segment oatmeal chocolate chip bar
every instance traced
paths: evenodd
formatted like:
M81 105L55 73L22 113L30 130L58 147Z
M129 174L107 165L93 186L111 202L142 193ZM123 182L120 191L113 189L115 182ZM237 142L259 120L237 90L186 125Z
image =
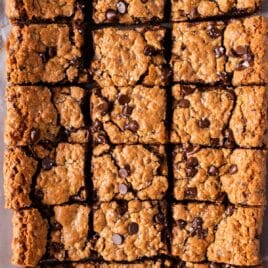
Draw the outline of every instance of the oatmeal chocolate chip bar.
M203 88L193 86L179 85L175 85L172 90L173 98L173 115L171 135L171 143L188 143L212 146L222 146L228 148L232 148L236 146L247 148L267 146L267 87L255 86L240 87L225 89L221 87Z
M93 18L96 24L103 23L115 23L117 22L125 24L133 24L149 22L159 22L163 20L164 16L165 0L93 0Z
M51 231L50 236L50 240L48 246L49 256L54 259L62 261L67 260L75 261L84 259L90 257L91 253L89 237L89 232L91 231L89 225L89 215L91 210L89 206L83 205L74 204L72 205L58 206L54 207L54 216L50 218Z
M30 206L34 204L53 205L65 203L69 201L82 202L87 200L87 193L85 185L85 176L84 172L85 158L86 151L83 145L76 144L61 143L55 148L44 148L37 146L32 153L29 148L10 148L6 151L4 163L4 172L6 207L14 209L18 209Z
M240 207L230 206L226 208L221 205L216 205L204 203L190 203L186 205L178 204L173 206L173 214L172 249L172 255L180 257L184 261L196 262L205 261L207 257L209 261L241 266L255 266L261 263L259 251L260 242L259 237L262 228L263 208L259 207L250 208L248 207Z
M163 27L156 26L154 27L142 27L134 29L104 28L106 29L97 30L93 32L93 38L95 49L95 55L91 67L94 79L101 87L114 86L133 86L137 84L142 84L146 86L162 86L166 84L170 74L170 70L167 65L163 53L164 48L163 43L166 31Z
M243 149L237 149L233 150L225 149L213 149L196 147L192 146L188 147L177 146L173 152L174 197L178 200L192 200L218 202L220 203L226 199L233 204L238 204L250 206L260 206L265 205L265 199L266 151Z
M55 88L36 86L9 86L6 91L7 114L5 128L5 141L8 146L21 146L32 145L42 141L58 142L66 140L71 142L84 143L88 141L88 130L85 129L85 121L82 109L82 105L86 95L85 90L79 87L55 87Z
M143 202L136 200L128 202L124 201L119 202L103 203L96 210L94 214L94 231L96 232L95 239L96 239L94 248L106 261L132 261L140 259L142 257L149 257L156 256L167 251L166 244L166 236L167 232L165 204L164 202L151 201L153 202L145 201Z
M119 87L119 88L111 86L100 89L94 91L91 97L91 116L93 123L92 130L93 140L95 144L103 144L107 143L118 144L131 144L135 143L148 144L163 144L167 141L166 124L165 126L166 114L166 92L165 88L155 87L150 88L139 85L132 87Z
M83 21L84 17L84 0L61 0L57 1L51 0L43 1L45 0L6 0L6 13L9 18L12 22L20 21L24 22L35 21L55 21L60 20Z
M242 15L247 14L252 14L260 8L262 0L251 0L247 1L241 0L238 1L234 0L171 0L171 21L178 21L193 20L213 17L226 16Z
M16 84L33 84L42 82L53 84L67 82L87 82L87 74L84 69L82 49L84 43L81 26L69 26L66 24L31 24L29 25L12 25L7 44L7 74L9 82Z
M27 210L18 211L14 212L13 221L13 240L12 247L13 251L12 262L15 265L23 266L28 267L34 267L38 266L40 260L46 252L47 237L48 231L48 224L47 220L42 218L41 214L39 213L37 209L31 209Z
M238 20L232 20L226 23L220 21L193 23L178 23L173 25L173 43L171 64L173 68L175 82L182 82L214 85L218 83L225 84L231 84L235 86L256 84L261 85L268 82L268 61L267 38L267 21L266 17L257 16Z
M94 148L91 166L92 172L92 179L96 196L96 199L102 202L117 199L131 200L137 198L140 200L160 200L164 197L168 187L167 172L167 160L164 146L120 145L114 147L107 145L100 145Z

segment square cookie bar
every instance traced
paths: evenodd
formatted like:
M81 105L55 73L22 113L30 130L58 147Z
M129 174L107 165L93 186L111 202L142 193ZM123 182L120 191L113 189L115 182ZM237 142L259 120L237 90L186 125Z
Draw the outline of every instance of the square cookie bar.
M35 204L51 205L62 204L71 201L82 202L87 200L87 193L85 185L85 174L84 169L86 153L84 146L77 144L60 143L56 148L45 148L49 146L44 144L44 147L38 146L32 151L28 148L10 148L6 151L4 163L4 180L6 203L6 207L14 209L18 209L31 206Z
M217 87L209 88L181 85L175 85L172 90L173 100L173 115L171 137L171 143L189 143L210 146L222 146L228 148L232 148L236 146L247 148L258 147L262 147L267 145L267 87L261 86L255 86L239 87L226 89L222 87Z
M93 38L95 49L95 55L91 67L91 71L95 80L101 87L114 86L133 86L137 84L142 84L148 86L162 86L166 84L170 74L170 70L166 64L166 63L163 53L164 48L163 43L166 31L163 27L157 26L153 27L143 27L132 29L106 28L104 29L93 31Z
M82 21L84 18L84 1L78 0L62 0L58 1L50 0L45 1L43 0L6 0L6 13L9 19L13 22L21 21L22 22L37 21L35 22L46 21L55 21L59 20L75 22L76 21Z
M103 203L98 207L94 213L94 228L96 240L94 248L106 261L132 261L137 260L143 257L151 257L156 256L167 251L166 242L166 214L165 203L163 202L151 201L153 202L146 201L142 202L137 200L126 202L125 201L119 202Z
M53 84L67 82L87 82L87 74L84 69L82 49L84 42L82 33L83 29L79 26L69 26L66 24L32 24L28 25L16 25L11 27L11 31L7 43L7 71L8 81L14 84L23 84L48 83Z
M82 109L83 102L86 96L85 90L79 87L59 87L23 86L9 86L6 91L6 95L7 113L5 125L5 143L10 146L23 146L36 144L40 142L52 142L67 141L80 143L84 143L88 141L88 130L85 129L85 121Z
M168 188L167 169L167 160L164 146L142 145L119 145L114 147L107 145L100 145L94 148L91 167L92 171L92 177L96 198L99 201L103 202L118 199L130 200L134 199L145 200L159 200L163 199Z
M230 150L228 149L216 149L195 147L193 146L188 147L177 146L173 152L174 195L177 200L192 200L216 202L222 202L227 200L233 204L237 204L251 206L258 206L265 205L265 188L266 166L266 151L257 150L241 149Z
M262 85L268 82L268 73L267 26L267 21L266 17L256 16L248 18L232 20L226 23L220 21L192 23L181 23L173 25L173 43L171 64L173 68L174 77L174 81L198 84L208 84L213 85L218 83L225 84L231 84L235 86L256 84L257 85Z
M165 122L166 118L166 92L164 88L156 87L145 87L141 85L131 87L115 87L111 86L95 90L91 97L91 116L93 123L92 132L94 144L101 144L107 143L116 144L132 144L136 143L147 144L164 144L167 140L166 126Z
M93 18L96 24L103 23L112 23L133 24L149 22L159 22L163 20L164 16L165 0L103 0L93 0Z
M247 1L241 0L242 1L230 0L171 0L171 21L182 21L199 19L213 17L226 16L230 17L230 16L250 14L253 13L259 9L261 5L262 0L251 0Z
M174 219L172 234L172 255L176 256L185 261L196 262L204 261L208 258L209 261L241 266L253 266L261 264L260 253L260 245L259 236L261 232L263 215L264 211L262 207L253 207L255 208L230 206L226 208L221 205L216 205L204 203L188 203L187 205L177 204L173 206L173 221Z

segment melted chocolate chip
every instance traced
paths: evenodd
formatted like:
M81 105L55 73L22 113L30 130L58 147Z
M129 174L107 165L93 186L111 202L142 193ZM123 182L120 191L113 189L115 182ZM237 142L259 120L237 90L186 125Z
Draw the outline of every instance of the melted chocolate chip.
M36 128L32 128L30 132L30 141L32 144L37 142L39 140L40 136L40 130Z
M207 173L211 176L219 176L219 170L215 165L214 167L213 165L209 167Z
M181 230L185 228L187 224L188 223L184 220L180 219L177 221L179 227Z
M42 168L45 170L49 170L53 167L54 163L54 160L48 157L45 157L42 161Z
M190 157L187 161L186 163L186 167L194 167L198 166L199 163L197 158L195 157Z
M233 148L235 146L235 142L233 134L233 131L231 129L227 128L228 129L225 129L223 134L224 134L225 139L224 140L224 146L227 148Z
M119 234L113 234L112 239L112 240L115 245L119 245L123 244L124 240L123 236Z
M98 105L98 109L101 113L102 117L103 116L108 112L109 108L109 104L105 101L104 101Z
M157 50L152 46L151 45L147 45L146 47L145 45L144 51L144 55L147 56L152 56L156 54L157 54Z
M237 71L241 71L248 68L248 66L249 68L251 64L250 63L248 60L242 60L237 64L236 69Z
M189 108L190 104L190 101L186 99L180 99L178 102L178 106L181 108Z
M57 139L56 137L57 142L69 141L68 140L68 138L70 134L69 130L68 130L63 127L61 127L57 135Z
M203 129L205 128L209 128L210 124L210 123L209 119L205 118L203 118L198 121L198 126Z
M165 222L165 216L161 213L159 213L155 215L154 218L153 217L155 223L162 224Z
M137 223L133 222L129 224L128 227L128 232L130 235L134 235L134 234L138 233L139 229L139 225Z
M187 167L185 170L186 174L188 178L192 178L197 174L198 170L196 168L192 167Z
M108 11L107 9L106 16L105 14L107 20L110 22L114 22L118 20L118 15L116 11L111 9L109 9Z
M49 47L47 50L47 51L49 58L54 58L57 54L57 48L55 47Z
M191 188L187 188L184 193L185 197L188 198L195 198L197 195L197 188L195 187L189 187Z
M128 205L127 202L123 201L125 200L120 200L120 202L118 202L118 204L117 213L122 216L126 213L128 209Z
M102 122L97 119L97 121L96 119L93 123L93 125L91 129L93 133L100 131L103 127L103 126Z
M237 165L235 164L234 164L230 166L229 170L229 174L232 174L230 175L237 173L238 169Z
M250 51L249 46L238 46L235 50L235 54L238 56L243 56L243 55L248 53Z
M126 177L130 176L131 172L130 166L129 165L125 165L124 167L119 169L119 173L120 177L124 178L128 178Z
M120 184L119 187L119 191L121 195L126 195L128 191L128 186L125 184Z
M209 25L207 29L207 34L213 39L215 39L221 36L222 32L222 31L213 25Z
M214 48L214 50L216 58L218 58L222 57L225 53L225 48L222 46L218 46Z
M124 105L130 102L130 98L126 95L122 94L119 94L118 97L118 101L120 105Z
M120 14L125 14L127 11L127 4L123 1L118 1L117 5L117 9Z
M137 132L139 128L139 125L137 121L135 120L131 120L125 125L125 129L128 130L132 131L133 132Z

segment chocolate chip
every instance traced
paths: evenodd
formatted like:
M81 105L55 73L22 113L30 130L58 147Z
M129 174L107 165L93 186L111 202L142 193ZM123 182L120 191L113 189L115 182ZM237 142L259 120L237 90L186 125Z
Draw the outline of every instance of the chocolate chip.
M59 223L55 221L51 224L52 231L53 230L54 231L58 231L62 229L62 225Z
M200 15L197 8L193 8L190 12L189 17L191 19L195 19L199 17Z
M126 213L128 209L128 205L127 202L123 201L125 200L120 200L120 202L118 202L118 204L117 213L122 216Z
M188 223L184 220L180 219L177 221L179 227L181 230L185 228L187 224Z
M97 144L106 144L107 141L106 136L104 133L99 133L95 138L96 145Z
M236 55L241 56L248 53L249 50L250 52L249 46L238 46L235 50Z
M219 176L219 169L216 167L212 165L212 166L209 167L207 173L211 176Z
M203 224L203 219L200 217L196 217L193 219L192 226L194 229L201 229Z
M57 139L56 137L57 142L69 141L68 140L68 138L70 134L69 130L68 130L63 127L61 127L57 135Z
M71 199L73 201L80 202L84 202L86 199L86 191L85 187L83 187L79 190L78 194L71 196L70 200Z
M42 190L40 189L35 189L34 194L34 198L40 201L43 200L44 196L44 194Z
M233 131L231 129L227 128L228 129L225 129L223 134L224 134L225 139L224 140L224 146L227 148L233 148L235 146L235 142L233 134Z
M233 48L231 48L228 53L228 56L231 57L238 57L237 53L236 52Z
M181 108L188 108L190 105L190 101L186 99L180 99L178 102L178 106Z
M117 5L117 9L120 14L125 14L127 11L127 4L123 1L118 1Z
M222 46L218 46L214 48L214 50L216 58L218 58L222 57L225 53L225 48Z
M130 166L129 165L125 165L124 167L119 169L119 173L120 177L124 178L128 178L126 177L130 176L131 172Z
M43 53L39 53L39 55L42 61L42 63L45 63L43 64L47 63L48 59L48 55L45 53L47 52Z
M181 94L184 96L192 94L196 89L197 88L193 86L189 86L183 85L185 86L181 86Z
M198 126L203 129L205 128L209 128L210 124L210 123L209 119L205 118L203 118L198 121Z
M131 235L133 235L137 233L139 229L139 225L137 223L133 222L129 224L128 227L128 233Z
M195 157L190 157L187 161L186 163L186 167L194 167L198 166L199 163L197 158Z
M128 190L128 186L125 184L120 184L119 187L119 191L121 195L123 195L127 194Z
M122 237L120 234L113 234L112 236L112 240L115 245L121 245L124 241L123 235Z
M211 138L210 141L210 143L212 147L216 147L219 146L220 141L219 138Z
M197 188L195 187L189 187L191 188L187 188L184 193L185 197L188 198L195 198L197 195Z
M209 25L207 29L207 34L213 39L215 39L221 36L222 32L222 31L213 25Z
M231 79L231 75L229 73L225 72L220 72L219 74L218 72L218 77L221 83L222 82L224 84L229 84Z
M45 170L49 170L53 167L54 163L54 162L55 161L50 158L49 157L45 157L42 161L42 168Z
M123 94L119 94L118 97L118 101L120 105L124 105L130 102L130 99L127 95Z
M132 113L133 109L134 108L128 105L125 105L123 108L122 113L125 117L129 117Z
M230 216L234 213L235 209L235 206L233 205L229 205L226 210L226 214L229 216Z
M139 128L139 126L138 122L134 120L130 120L125 126L125 129L128 130L132 131L133 132L137 132Z
M186 174L188 178L192 178L197 174L198 170L196 168L192 167L189 167L185 169Z
M156 54L157 52L157 51L153 46L149 45L147 45L146 47L145 45L144 51L144 55L147 56L152 56Z
M230 166L229 170L229 174L233 174L237 173L238 169L237 165L235 164L234 164Z
M237 64L236 69L237 71L241 71L248 68L248 66L249 68L251 64L250 63L248 60L243 60L241 61Z
M57 48L55 47L49 47L47 51L49 58L54 58L57 54Z
M110 22L114 22L118 20L118 16L117 12L111 9L109 9L108 11L107 9L106 16L105 14L107 20Z
M35 143L39 140L40 136L40 130L36 128L32 128L30 132L30 139L31 143Z
M52 250L55 252L59 252L64 248L63 244L56 242L52 242L51 245Z
M105 101L103 102L98 105L98 109L101 113L102 117L103 116L108 112L109 108L109 104Z
M153 219L154 219L154 222L159 224L163 224L165 221L165 216L161 213L157 214L156 214Z
M93 125L91 129L93 133L100 131L103 127L103 126L102 122L97 119L97 121L96 119L93 123Z

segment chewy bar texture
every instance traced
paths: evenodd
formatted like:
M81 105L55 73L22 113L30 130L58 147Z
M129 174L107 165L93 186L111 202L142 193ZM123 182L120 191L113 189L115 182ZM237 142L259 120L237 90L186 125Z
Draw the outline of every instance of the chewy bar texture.
M220 21L193 23L177 23L173 24L173 43L171 64L173 68L174 82L181 82L199 84L209 84L213 85L219 83L237 86L244 85L262 85L268 83L268 73L267 18L259 16L249 17L250 18L231 20L225 23Z
M87 82L87 73L83 67L83 54L82 52L84 43L83 30L83 26L69 26L66 24L32 24L28 25L12 25L7 44L7 73L8 81L13 84L28 84L45 83L54 84L67 82L71 83L80 82Z
M167 237L166 206L165 202L149 201L142 202L137 200L126 202L115 202L103 203L98 207L94 213L94 222L93 220L95 236L94 250L100 254L105 261L134 261L144 257L152 257L167 253L167 246L166 241Z
M63 21L80 22L84 20L84 1L78 0L60 0L56 1L52 0L6 0L6 13L10 20L15 23L18 21L28 23L34 21L34 22L47 21L49 22L63 20Z
M227 198L230 203L251 206L261 206L265 205L265 195L266 159L266 151L256 150L237 149L233 150L225 149L216 149L192 147L185 147L177 146L173 152L174 195L175 199L180 200L192 200L216 202L222 202Z
M147 86L165 86L170 76L170 70L166 62L164 55L164 48L163 44L166 31L163 27L155 26L153 27L143 27L132 29L106 28L104 29L93 31L93 39L95 50L95 55L91 65L91 70L93 73L93 78L101 87L114 86L122 87L140 84Z
M135 24L149 22L160 22L164 19L165 0L93 0L93 18L96 24L105 23Z
M82 202L87 200L87 191L85 185L85 176L84 171L86 150L84 146L78 144L60 143L55 147L48 149L47 145L41 146L36 146L32 151L28 148L10 148L6 151L4 163L4 185L7 208L18 209L32 206L33 205L53 205L62 204L71 201Z
M93 140L95 144L103 144L107 143L116 144L132 144L136 143L145 144L164 144L167 142L166 119L166 90L157 86L151 87L147 87L140 85L135 86L121 87L108 86L102 89L96 89L91 96L91 108L92 130Z
M214 17L217 18L221 16L235 16L239 15L252 14L260 8L262 1L260 0L247 0L249 1L241 0L182 0L171 0L171 21L178 21L195 20Z
M261 264L259 253L260 244L259 237L261 233L263 214L263 207L256 208L230 206L226 208L224 206L204 203L188 203L187 205L179 204L173 206L173 221L174 219L172 234L172 255L176 256L185 261L198 262L208 260L213 262L224 263L241 266L253 266Z
M137 198L140 200L160 200L164 197L168 187L167 172L167 160L164 146L120 145L113 147L106 145L100 145L94 148L91 166L92 170L92 179L97 200L102 202L117 199L131 200Z
M184 85L175 85L172 90L173 100L173 114L171 136L171 143L189 143L210 146L222 146L228 148L232 148L236 146L247 148L260 147L267 146L267 87L263 86L244 86L226 89L222 87L200 87Z
M31 209L15 212L13 219L13 226L14 230L13 237L13 262L14 264L26 267L37 267L41 259L47 256L51 259L62 261L65 260L79 260L87 258L91 255L90 244L88 240L88 235L90 231L89 224L89 215L91 210L88 206L73 204L74 205L58 206L54 207L52 212L48 219L42 216L42 214L36 209Z
M7 113L5 125L5 143L10 146L25 146L37 144L41 142L51 142L53 143L66 140L70 142L85 143L88 141L89 132L85 127L85 120L82 109L82 105L86 95L85 90L79 87L59 87L29 86L11 86L6 89L6 95Z

